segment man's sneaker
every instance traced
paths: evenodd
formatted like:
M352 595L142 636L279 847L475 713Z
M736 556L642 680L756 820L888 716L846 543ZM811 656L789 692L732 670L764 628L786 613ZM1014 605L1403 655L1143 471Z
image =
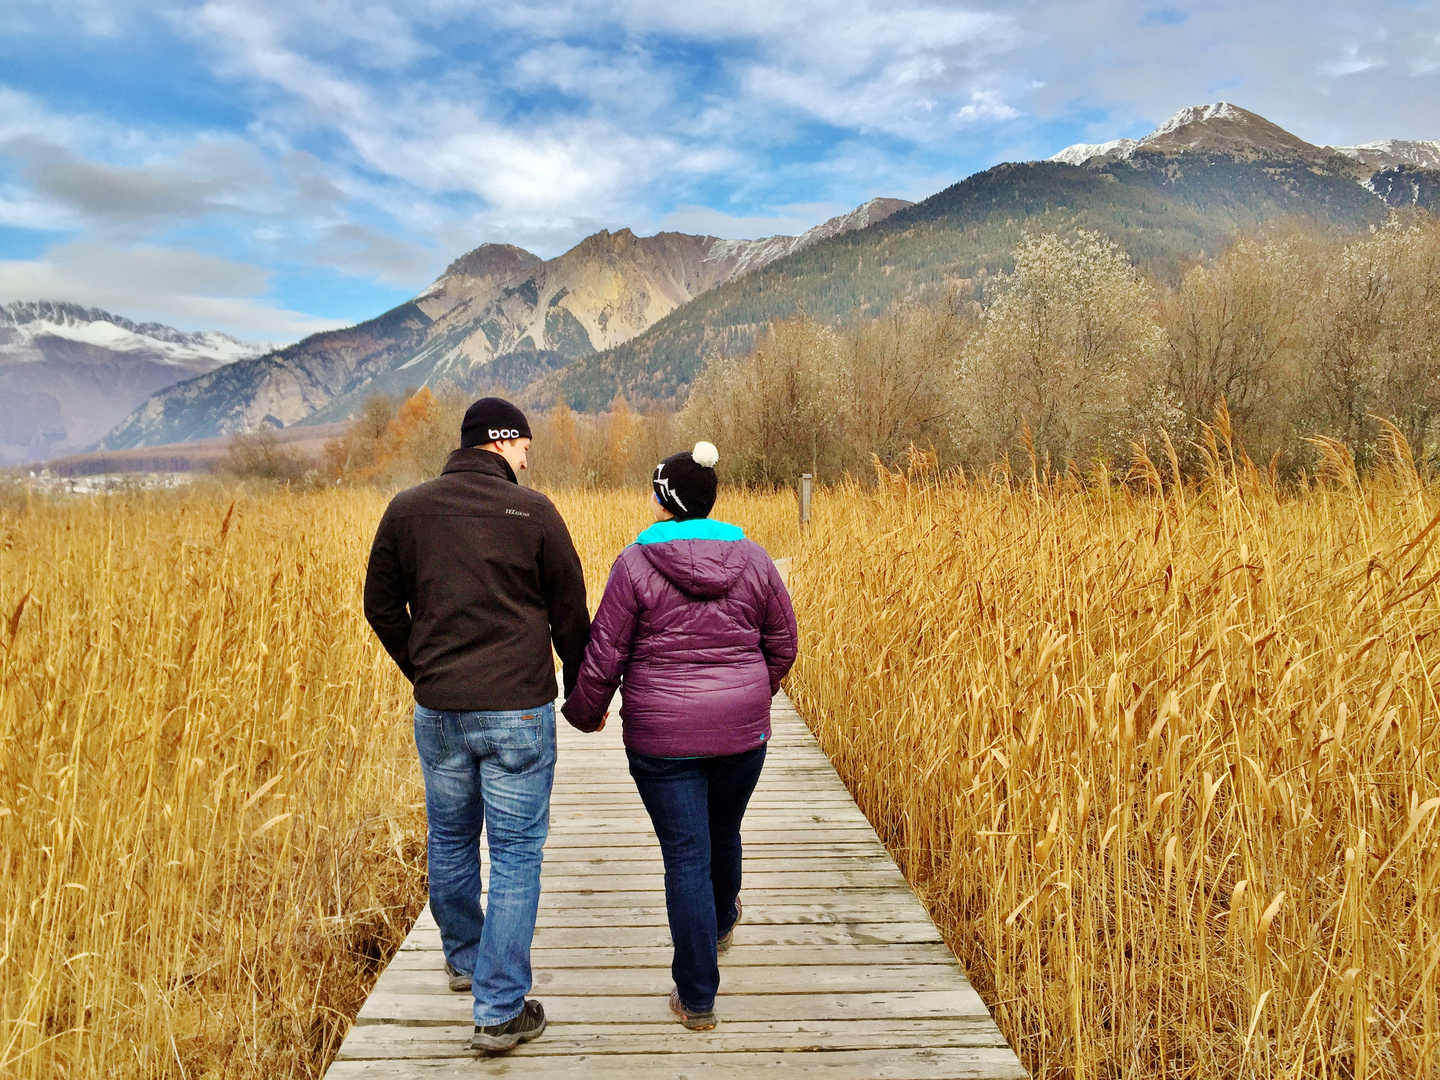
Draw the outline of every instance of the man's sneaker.
M669 1000L669 1008L680 1020L687 1029L698 1031L705 1031L712 1030L718 1025L718 1020L713 1010L703 1013L694 1013L681 1003L677 989L672 990Z
M733 942L734 928L740 923L743 909L740 899L737 897L734 903L736 917L731 929L717 939L717 953L724 953L730 948Z
M470 974L461 972L451 965L447 960L444 965L449 987L452 992L463 992L470 991L472 986L472 978Z
M476 1024L469 1049L495 1052L509 1050L518 1044L535 1039L544 1031L547 1023L543 1007L537 1000L527 999L521 1013L503 1024L481 1026Z

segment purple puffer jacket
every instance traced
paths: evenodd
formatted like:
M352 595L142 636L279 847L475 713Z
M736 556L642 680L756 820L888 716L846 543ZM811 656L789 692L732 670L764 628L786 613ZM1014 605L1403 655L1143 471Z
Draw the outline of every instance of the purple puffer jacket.
M702 519L682 522L662 522L647 530L616 559L595 618L577 685L562 709L570 724L584 731L596 730L623 679L622 715L624 745L637 752L655 757L707 757L741 753L761 745L770 737L770 700L794 662L797 649L796 620L787 591L768 553L734 526Z

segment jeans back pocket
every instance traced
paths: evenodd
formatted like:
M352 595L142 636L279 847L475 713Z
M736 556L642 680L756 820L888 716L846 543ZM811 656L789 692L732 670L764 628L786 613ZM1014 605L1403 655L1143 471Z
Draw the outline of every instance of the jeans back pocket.
M448 744L445 735L445 718L443 713L423 707L417 703L414 715L414 737L418 755L424 765L433 768L442 765L449 753Z
M546 724L553 724L553 714L548 708L488 714L485 718L485 741L507 772L515 773L527 771L536 765L546 754L547 745L554 740L546 738Z

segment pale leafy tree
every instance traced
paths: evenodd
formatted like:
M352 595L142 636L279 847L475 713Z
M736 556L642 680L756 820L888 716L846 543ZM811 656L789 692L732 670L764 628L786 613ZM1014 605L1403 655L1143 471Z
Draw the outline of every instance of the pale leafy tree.
M1040 461L1052 468L1097 454L1109 456L1173 412L1164 389L1161 357L1164 340L1151 287L1133 268L1124 252L1099 234L1081 230L1069 239L1052 234L1026 236L1015 248L1015 271L996 280L994 300L985 312L983 332L955 366L958 384L957 434L976 456L1002 456L1018 451L1028 436Z

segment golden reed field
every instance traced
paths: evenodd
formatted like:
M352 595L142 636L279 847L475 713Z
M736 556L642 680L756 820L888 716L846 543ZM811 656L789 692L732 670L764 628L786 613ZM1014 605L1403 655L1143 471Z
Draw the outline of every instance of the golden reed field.
M1440 492L1421 483L1403 454L1362 486L1342 448L1329 447L1327 482L1285 492L1217 447L1204 485L1160 491L1160 473L1143 461L1130 484L936 479L923 465L881 486L818 493L808 536L797 536L793 495L732 495L717 510L780 555L791 554L804 651L789 688L1037 1077L1432 1077L1440 1067L1440 750ZM367 491L249 494L201 488L190 494L21 502L0 511L0 910L0 1076L13 1077L318 1077L374 976L423 900L423 815L404 687L360 618L360 574L384 497ZM612 557L649 518L640 493L557 495L585 559L594 603Z
M191 493L14 502L0 508L0 1046L0 1076L8 1078L262 1078L320 1076L379 971L425 899L423 791L412 746L409 688L373 638L361 614L361 585L371 537L386 499L368 490L245 495L208 488ZM612 559L649 519L643 494L559 495L597 599ZM736 495L722 510L773 549L793 544L797 531L794 497Z
M851 490L823 500L793 571L803 645L791 692L1034 1075L1050 1077L1437 1077L1440 1066L1440 492L1423 487L1398 440L1392 466L1362 488L1342 446L1325 447L1329 484L1285 495L1249 464L1212 445L1209 480L1199 488L1137 498L1124 489L996 482L935 487L897 476L878 494ZM1158 490L1159 470L1142 458L1136 478Z

